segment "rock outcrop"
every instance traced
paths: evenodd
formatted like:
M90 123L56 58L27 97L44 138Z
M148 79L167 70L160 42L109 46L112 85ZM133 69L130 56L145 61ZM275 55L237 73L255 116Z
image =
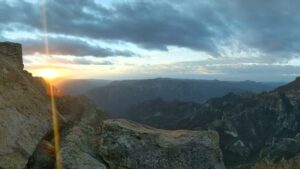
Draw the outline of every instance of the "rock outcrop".
M99 150L99 155L103 157L104 160L111 169L141 169L139 168L148 169L223 169L225 168L222 161L222 153L218 146L219 142L218 133L211 131L169 131L156 129L133 122L125 120L106 120L103 124Z
M16 67L21 70L24 68L23 61L22 52L22 48L21 44L8 42L0 42L0 58L4 59L1 61L4 62L10 62L10 65Z
M66 134L62 142L62 162L64 167L68 169L155 169L225 169L222 159L222 154L218 144L218 133L211 131L173 131L161 130L142 125L137 123L125 120L107 120L103 121L102 113L98 111L83 117L79 123L70 129L66 130Z
M50 122L51 116L49 102L44 89L42 85L27 72L23 70L21 46L20 44L8 43L0 43L0 168L7 169L23 169L40 141L46 133L50 131Z

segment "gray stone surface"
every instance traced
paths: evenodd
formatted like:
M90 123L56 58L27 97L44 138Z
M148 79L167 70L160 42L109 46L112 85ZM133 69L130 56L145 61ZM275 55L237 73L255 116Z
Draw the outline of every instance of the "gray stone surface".
M111 169L190 169L225 169L224 165L222 161L222 155L218 145L219 143L219 138L217 133L213 131L170 131L157 129L126 120L106 120L103 125L99 150L99 155L102 156L105 161Z

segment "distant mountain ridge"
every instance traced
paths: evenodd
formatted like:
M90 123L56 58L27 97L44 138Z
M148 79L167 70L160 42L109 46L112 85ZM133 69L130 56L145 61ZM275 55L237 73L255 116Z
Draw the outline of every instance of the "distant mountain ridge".
M245 81L237 82L213 80L191 80L163 78L156 78L158 79L136 80L132 80L114 81L107 85L90 90L85 93L87 96L97 104L102 107L110 114L114 116L122 116L122 115L126 109L135 104L158 98L168 101L176 100L180 101L203 102L213 97L220 97L230 92L238 93L249 92L255 92L255 93L272 90L280 84L274 83L263 83L251 81Z
M112 81L107 80L95 79L63 79L61 80L57 80L54 85L59 89L65 94L70 95L81 95L83 94L89 90L99 87L101 87L109 84Z
M242 166L246 169L249 169L255 165L259 169L259 166L269 165L274 163L274 166L283 164L287 165L290 160L296 163L290 165L296 168L300 163L297 159L300 155L300 81L299 77L292 82L279 87L269 92L264 92L259 94L249 93L238 94L230 93L222 97L211 99L204 103L200 103L173 101L167 101L159 99L144 102L130 107L126 112L126 118L155 127L166 129L209 129L218 131L220 135L220 142L224 157L224 161L227 167L239 168L238 165Z

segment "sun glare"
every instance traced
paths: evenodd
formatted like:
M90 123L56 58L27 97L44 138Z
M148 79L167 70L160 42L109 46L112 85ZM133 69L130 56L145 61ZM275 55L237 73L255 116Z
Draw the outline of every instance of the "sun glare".
M40 77L42 77L48 80L52 80L58 78L59 76L59 72L53 69L41 69L43 70L39 70L36 75Z

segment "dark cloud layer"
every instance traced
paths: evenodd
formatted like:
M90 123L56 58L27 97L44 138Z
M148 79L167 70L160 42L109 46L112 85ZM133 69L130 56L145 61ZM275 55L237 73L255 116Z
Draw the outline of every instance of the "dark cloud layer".
M130 56L134 55L134 53L129 51L113 50L109 48L103 48L97 45L92 45L88 43L81 40L64 38L50 38L52 37L48 38L49 48L49 53L53 55L62 55L83 56L105 57L110 56ZM44 54L45 52L44 44L43 39L36 39L32 40L22 39L18 41L19 43L23 44L24 52L25 55L30 55L35 53L39 53Z
M115 40L120 40L134 43L148 49L157 49L166 50L167 46L171 45L190 48L215 53L218 47L213 39L224 36L225 29L224 24L218 17L214 17L214 13L208 11L204 5L203 10L199 10L198 16L187 16L185 12L177 9L167 2L162 2L152 3L144 1L140 1L132 3L120 3L113 6L110 10L90 1L84 4L83 1L73 1L63 0L58 3L53 1L47 4L49 31L66 34L71 33L78 36L84 36L92 38ZM222 30L213 30L218 27L223 27ZM63 6L60 4L67 4Z
M240 42L256 49L258 49L270 55L282 57L288 57L294 54L299 54L300 50L300 33L298 29L300 25L300 11L299 9L300 5L300 1L284 0L263 0L265 1L257 0L253 0L249 1L245 0L235 0L230 2L230 4L226 13L228 19L233 18L235 22L235 31L239 35L235 38Z
M252 48L261 52L264 56L273 57L277 59L299 57L300 49L300 33L298 29L300 25L300 2L289 0L281 1L283 0L230 0L213 0L201 1L193 0L181 1L177 0L147 1L122 1L114 3L109 7L96 3L91 0L87 1L83 0L54 0L47 1L46 5L48 20L48 29L50 33L61 34L90 38L98 40L107 40L131 42L143 48L151 50L152 49L167 50L167 46L174 46L183 47L206 52L215 56L222 55L221 47L225 47L234 41L246 48ZM0 23L4 23L5 25L14 24L25 29L31 28L40 29L39 5L23 1L14 2L14 5L10 5L0 0ZM106 56L121 55L129 56L133 53L126 51L115 51L108 49L98 48L78 42L74 43L67 40L61 40L54 48L64 54ZM34 46L37 46L37 42L33 41L28 41L28 51L39 50ZM65 46L69 50L61 49L61 46ZM5 26L0 26L0 31L3 30ZM72 47L77 47L73 52ZM5 28L11 30L11 26Z

